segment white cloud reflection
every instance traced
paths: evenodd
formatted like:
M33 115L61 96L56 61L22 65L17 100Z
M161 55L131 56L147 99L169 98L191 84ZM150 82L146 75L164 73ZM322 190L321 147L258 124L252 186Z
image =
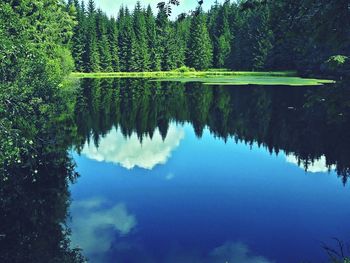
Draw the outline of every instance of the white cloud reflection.
M258 256L254 255L247 245L241 242L227 242L224 244L214 249L211 253L213 260L212 262L219 263L226 262L249 263L270 263L274 262L262 256Z
M262 256L255 255L251 249L243 242L239 242L227 241L220 246L213 249L207 253L203 254L196 250L188 250L188 248L170 250L171 252L168 256L163 262L168 263L227 263L273 263L275 262Z
M171 180L175 177L174 173L170 173L172 172L168 173L165 177L166 180Z
M104 137L100 139L99 146L97 147L92 143L89 144L86 142L81 153L91 159L99 161L103 161L118 164L127 169L131 169L137 166L146 169L153 169L158 164L165 164L171 155L172 151L177 148L184 137L184 133L183 129L171 123L166 138L163 140L158 130L153 135L152 139L148 136L144 137L141 144L135 132L129 137L126 139L120 131L114 128Z
M257 255L243 242L228 241L204 254L199 250L188 247L178 246L178 244L173 244L173 246L168 248L167 254L163 257L162 262L167 263L240 263L272 263L276 262L263 256ZM147 250L147 246L137 243L121 243L120 245L116 246L118 255L124 255L124 257L119 257L118 263L129 262L159 262L152 253Z
M310 163L307 167L307 172L315 173L322 172L324 173L329 171L330 170L335 170L335 165L328 167L326 163L326 158L325 156L321 156L318 160L316 160L312 163ZM286 161L289 163L295 164L296 165L302 169L305 170L305 165L301 162L299 165L297 157L291 154L286 156Z
M117 232L121 236L127 235L136 226L137 222L135 216L129 213L124 203L120 203L108 208L104 207L104 200L99 198L90 199L81 201L76 201L72 203L72 245L81 247L85 253L90 254L102 253L108 251Z

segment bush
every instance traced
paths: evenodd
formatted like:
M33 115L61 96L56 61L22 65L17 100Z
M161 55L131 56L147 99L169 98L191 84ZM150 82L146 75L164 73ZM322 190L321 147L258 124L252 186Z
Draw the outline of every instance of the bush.
M181 66L181 67L174 70L174 71L182 73L189 72L193 72L197 71L193 68L185 66Z

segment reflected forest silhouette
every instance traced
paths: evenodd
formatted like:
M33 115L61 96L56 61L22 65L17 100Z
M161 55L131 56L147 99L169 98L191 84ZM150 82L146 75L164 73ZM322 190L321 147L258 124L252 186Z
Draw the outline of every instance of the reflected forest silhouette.
M242 141L251 145L255 143L268 149L271 154L282 152L296 156L298 162L306 169L316 160L325 155L328 167L335 165L337 173L345 185L350 173L350 140L348 133L350 126L350 101L343 99L350 97L350 88L346 82L322 87L297 87L275 86L268 87L250 86L208 86L198 83L186 83L145 81L140 79L83 79L77 93L75 104L75 121L77 125L77 137L73 140L77 151L81 151L86 141L92 141L97 147L100 138L106 135L114 127L119 128L125 137L131 136L135 131L141 143L144 136L152 136L157 128L165 140L170 122L180 124L191 123L197 136L201 137L206 127L213 135L225 141L231 140Z
M5 162L0 168L1 173L0 196L1 200L0 229L0 262L85 262L81 251L70 244L69 214L70 197L69 185L76 180L75 165L69 153L72 149L80 152L87 141L98 146L100 138L108 134L113 127L118 127L126 138L136 132L141 143L145 136L152 136L158 128L162 138L166 138L170 123L191 123L197 136L201 137L205 129L226 142L230 140L241 141L251 145L255 143L266 148L273 154L283 151L287 154L293 154L306 169L314 161L325 155L328 167L336 167L337 173L345 185L350 173L350 139L348 132L350 125L350 101L343 98L350 98L350 88L346 82L322 87L306 87L208 86L198 83L155 82L138 79L85 79L74 82L72 88L62 90L61 94L45 104L46 113L38 112L29 118L19 115L16 124L19 128L27 127L27 138L32 138L32 142L24 145L19 159Z

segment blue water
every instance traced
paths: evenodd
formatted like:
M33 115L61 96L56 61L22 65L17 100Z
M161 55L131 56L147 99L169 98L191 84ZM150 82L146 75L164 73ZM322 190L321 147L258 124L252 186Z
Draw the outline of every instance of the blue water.
M343 186L332 166L328 172L324 158L309 167L308 172L297 162L295 157L280 151L278 155L272 154L265 148L254 143L250 145L229 138L227 142L212 135L206 127L201 138L196 137L191 123L179 124L171 122L165 140L156 131L152 138L146 136L141 143L134 132L128 139L124 137L119 129L113 128L105 135L101 136L98 146L86 142L81 153L72 152L81 178L71 186L72 201L71 212L72 243L80 246L90 262L143 262L214 262L265 263L326 262L326 255L321 243L334 244L333 236L346 241L350 235L349 185Z

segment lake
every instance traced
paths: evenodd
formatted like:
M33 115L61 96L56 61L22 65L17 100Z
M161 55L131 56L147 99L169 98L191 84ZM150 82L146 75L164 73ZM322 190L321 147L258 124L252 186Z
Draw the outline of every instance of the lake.
M57 96L54 103L41 108L40 114L23 119L23 126L35 130L36 138L28 142L28 151L15 163L7 164L6 169L11 176L3 178L0 184L0 262L65 262L84 263L81 254L93 263L178 263L273 263L330 262L327 253L332 249L341 255L341 242L344 254L349 255L348 247L350 240L349 210L350 191L348 181L350 170L350 89L347 83L307 86L299 86L276 85L216 85L205 83L108 78L104 79L76 79Z
M72 202L70 209L71 219L72 243L82 248L85 256L92 262L236 262L244 263L301 262L326 262L327 254L321 245L338 246L333 237L348 242L350 234L349 188L346 184L350 164L349 103L341 99L346 89L332 85L309 87L265 86L209 86L198 83L152 82L136 79L83 79L79 88L74 112L79 136L70 149L80 175L76 183L70 186Z

